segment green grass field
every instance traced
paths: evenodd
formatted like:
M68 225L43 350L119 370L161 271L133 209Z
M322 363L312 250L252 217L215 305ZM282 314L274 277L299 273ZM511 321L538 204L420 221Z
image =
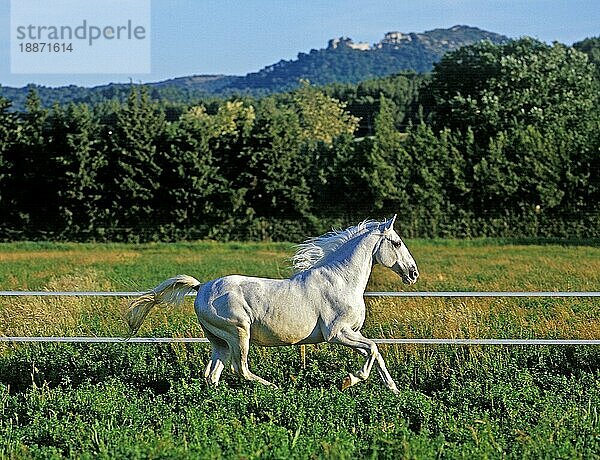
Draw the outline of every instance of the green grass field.
M600 351L597 346L534 347L381 346L390 371L402 392L396 397L384 388L375 372L367 382L342 392L339 385L348 371L358 367L362 359L349 350L330 345L308 346L305 369L296 347L251 350L250 365L254 372L276 383L281 389L273 390L245 382L227 372L219 389L206 388L201 375L209 354L207 345L134 345L0 344L0 458L366 458L593 458L600 455ZM0 290L144 290L175 274L187 273L203 281L231 273L273 277L288 277L292 244L201 243L120 245L19 243L0 245ZM455 241L407 241L422 274L418 284L408 289L394 273L376 267L368 290L565 290L600 291L600 248L593 241L567 245L491 240ZM600 301L591 299L460 299L368 298L365 336L379 337L568 338L600 339ZM126 299L72 298L0 298L0 335L126 335L121 314L127 303ZM183 308L153 311L138 335L159 336L201 336L190 299Z

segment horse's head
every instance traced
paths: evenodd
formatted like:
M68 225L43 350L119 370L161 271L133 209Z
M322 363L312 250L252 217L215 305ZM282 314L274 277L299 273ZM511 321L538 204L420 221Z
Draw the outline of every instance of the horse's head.
M394 223L396 219L396 214L394 217L380 225L379 229L381 237L374 251L374 260L378 263L391 269L400 276L405 284L413 284L417 281L419 274L416 263L408 249L400 237L393 228Z

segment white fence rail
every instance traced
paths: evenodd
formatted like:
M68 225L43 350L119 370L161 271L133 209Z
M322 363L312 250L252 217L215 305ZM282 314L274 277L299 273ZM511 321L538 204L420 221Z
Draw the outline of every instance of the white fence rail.
M364 297L600 297L600 291L547 291L543 292L533 291L485 291L481 292L459 291L421 291L408 291L404 292L365 292ZM30 296L43 297L57 297L61 296L68 297L134 297L143 293L141 292L130 291L114 292L90 291L0 291L0 296L13 297L26 297ZM196 294L192 293L187 295L194 298Z
M372 339L375 343L382 344L406 344L429 345L535 345L539 346L550 345L600 345L600 340L558 339L403 339L391 338L389 339ZM134 337L128 338L114 337L20 337L0 336L0 342L23 343L47 342L60 343L111 343L134 344L153 344L176 343L208 343L208 339L195 337Z
M375 343L384 344L450 345L600 345L600 340L560 339L467 339L453 338L441 339L413 338L407 339L391 338L389 339L374 339ZM500 291L478 292L455 291L441 292L436 291L428 292L365 292L365 297L463 297L468 298L491 297L541 297L564 298L581 298L600 297L600 291L583 292L557 291L540 292L536 291L518 291L506 292ZM132 337L128 338L118 337L20 337L0 336L0 342L22 343L27 342L84 343L126 343L130 344L143 343L208 343L207 338L187 337ZM83 291L0 291L0 297L135 297L142 292L105 292ZM188 296L196 296L192 293Z

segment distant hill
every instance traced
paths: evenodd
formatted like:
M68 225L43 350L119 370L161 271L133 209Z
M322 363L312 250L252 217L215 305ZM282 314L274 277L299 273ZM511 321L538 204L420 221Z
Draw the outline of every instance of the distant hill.
M283 60L246 76L198 75L151 83L147 83L153 98L175 101L188 101L204 97L227 95L235 93L257 95L286 91L297 87L302 78L319 85L336 82L353 83L372 78L381 77L408 70L422 73L430 71L435 63L447 52L483 40L489 40L495 43L507 41L508 37L469 26L455 26L448 29L436 29L422 33L387 32L383 39L374 44L356 43L349 38L343 37L330 40L326 48L299 54L296 60ZM124 100L129 90L130 84L111 84L90 88L71 86L52 88L31 85L21 88L0 87L0 95L13 101L13 108L22 110L26 95L30 88L36 88L44 105L49 106L55 103L81 102L94 103L112 99Z
M351 38L342 37L330 40L327 48L298 54L297 60L288 61L282 60L255 73L250 73L244 77L227 85L227 89L251 90L285 90L295 87L300 79L306 79L313 83L321 85L334 82L355 83L366 79L385 76L402 71L412 70L419 73L430 72L434 63L439 61L446 52L484 40L489 40L495 43L507 42L508 37L469 26L455 26L449 29L436 29L420 34L414 33L388 32L381 41L373 45L365 43L354 43Z
M79 103L97 104L109 100L125 100L130 91L131 85L136 83L112 83L107 85L103 85L90 88L72 85L54 88L31 84L21 88L6 87L0 86L0 95L12 101L14 110L23 110L28 91L35 89L39 95L43 106L49 107L56 103L60 104ZM156 100L167 100L175 102L186 102L206 98L212 95L218 95L223 93L223 87L242 77L218 75L197 75L144 84L150 89L151 97Z

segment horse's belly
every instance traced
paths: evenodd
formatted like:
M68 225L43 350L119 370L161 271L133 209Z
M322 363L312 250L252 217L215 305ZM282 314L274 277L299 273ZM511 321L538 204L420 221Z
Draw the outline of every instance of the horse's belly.
M260 321L252 323L251 328L250 340L254 344L264 346L277 346L304 343L318 343L323 341L321 331L316 320L309 323L300 323L295 321L291 321L286 324L271 325L269 322Z

